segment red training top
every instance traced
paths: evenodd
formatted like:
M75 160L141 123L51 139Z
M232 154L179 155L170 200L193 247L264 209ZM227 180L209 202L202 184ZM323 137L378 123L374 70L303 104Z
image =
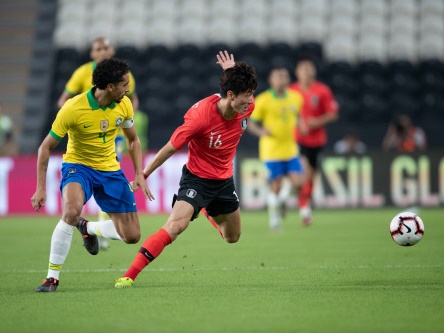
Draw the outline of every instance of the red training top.
M226 119L219 113L216 104L221 98L219 94L215 94L204 99L193 105L187 112L184 117L184 124L177 128L171 137L170 142L176 149L181 150L188 142L188 161L186 165L189 170L195 175L202 178L216 180L224 180L230 178L233 174L233 167L232 162L235 156L237 146L247 126L248 119L254 109L254 101L248 108L245 114L242 115L237 113L231 121Z
M337 103L329 87L318 81L314 81L311 85L308 90L302 90L300 84L296 82L291 84L290 88L302 94L304 99L301 116L303 122L312 117L316 118L326 113L334 112L338 112L339 108ZM324 146L327 142L327 134L324 126L319 128L310 130L306 135L302 136L298 130L296 130L296 139L299 144L310 147L319 147Z

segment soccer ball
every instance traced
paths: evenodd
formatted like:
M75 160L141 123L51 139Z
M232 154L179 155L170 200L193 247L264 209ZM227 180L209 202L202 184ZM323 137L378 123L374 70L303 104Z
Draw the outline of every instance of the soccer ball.
M420 217L416 214L411 212L401 212L393 218L390 224L390 233L393 240L398 244L402 246L412 246L419 242L422 238L424 234L424 226L423 222Z

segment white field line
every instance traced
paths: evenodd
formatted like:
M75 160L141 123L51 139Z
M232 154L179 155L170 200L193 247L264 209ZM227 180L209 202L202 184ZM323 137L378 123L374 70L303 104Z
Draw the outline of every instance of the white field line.
M168 268L149 268L144 270L144 272L163 272L192 271L271 271L275 270L276 271L300 269L327 269L325 270L350 269L412 269L435 268L444 268L444 264L438 264L430 265L426 264L410 265L392 265L319 265L294 267L284 266L259 266L237 267L202 267L188 266ZM103 269L63 269L64 273L68 272L77 273L92 273L115 272L125 272L127 269L109 268ZM9 274L18 273L44 273L48 271L45 269L15 269L13 270L0 270L0 273L5 273Z

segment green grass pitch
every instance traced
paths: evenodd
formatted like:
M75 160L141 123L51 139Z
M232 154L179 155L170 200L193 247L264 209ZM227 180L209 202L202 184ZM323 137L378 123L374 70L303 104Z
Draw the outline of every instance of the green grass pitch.
M75 229L71 250L60 277L61 281L57 293L37 293L33 291L45 277L52 231L59 217L41 215L25 217L1 217L0 222L1 332L96 332L393 332L444 332L444 209L422 209L419 213L425 223L425 236L416 246L405 248L394 243L389 234L389 222L399 209L374 209L370 210L316 210L313 226L302 227L296 212L290 212L285 220L282 232L278 234L269 232L266 212L242 212L243 226L241 240L236 244L226 244L214 228L202 217L191 223L190 227L149 266L140 275L131 289L114 289L114 282L128 267L141 244L127 245L113 240L108 250L91 257L83 247L80 235ZM145 216L141 217L142 239L163 226L166 216Z

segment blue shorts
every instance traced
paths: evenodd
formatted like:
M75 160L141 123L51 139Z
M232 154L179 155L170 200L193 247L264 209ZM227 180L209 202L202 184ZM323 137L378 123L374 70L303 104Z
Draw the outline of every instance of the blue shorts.
M137 212L136 202L132 188L121 170L113 172L107 171L97 171L90 167L81 164L67 163L62 163L62 178L60 188L61 193L66 184L73 182L80 183L84 192L84 205L93 195L101 210L107 213L116 213Z
M268 181L272 181L281 176L287 175L289 173L303 173L303 168L299 157L295 157L287 161L265 161L265 165L268 171Z
M117 135L115 139L115 148L117 160L120 162L122 159L123 152L124 138L122 135Z

